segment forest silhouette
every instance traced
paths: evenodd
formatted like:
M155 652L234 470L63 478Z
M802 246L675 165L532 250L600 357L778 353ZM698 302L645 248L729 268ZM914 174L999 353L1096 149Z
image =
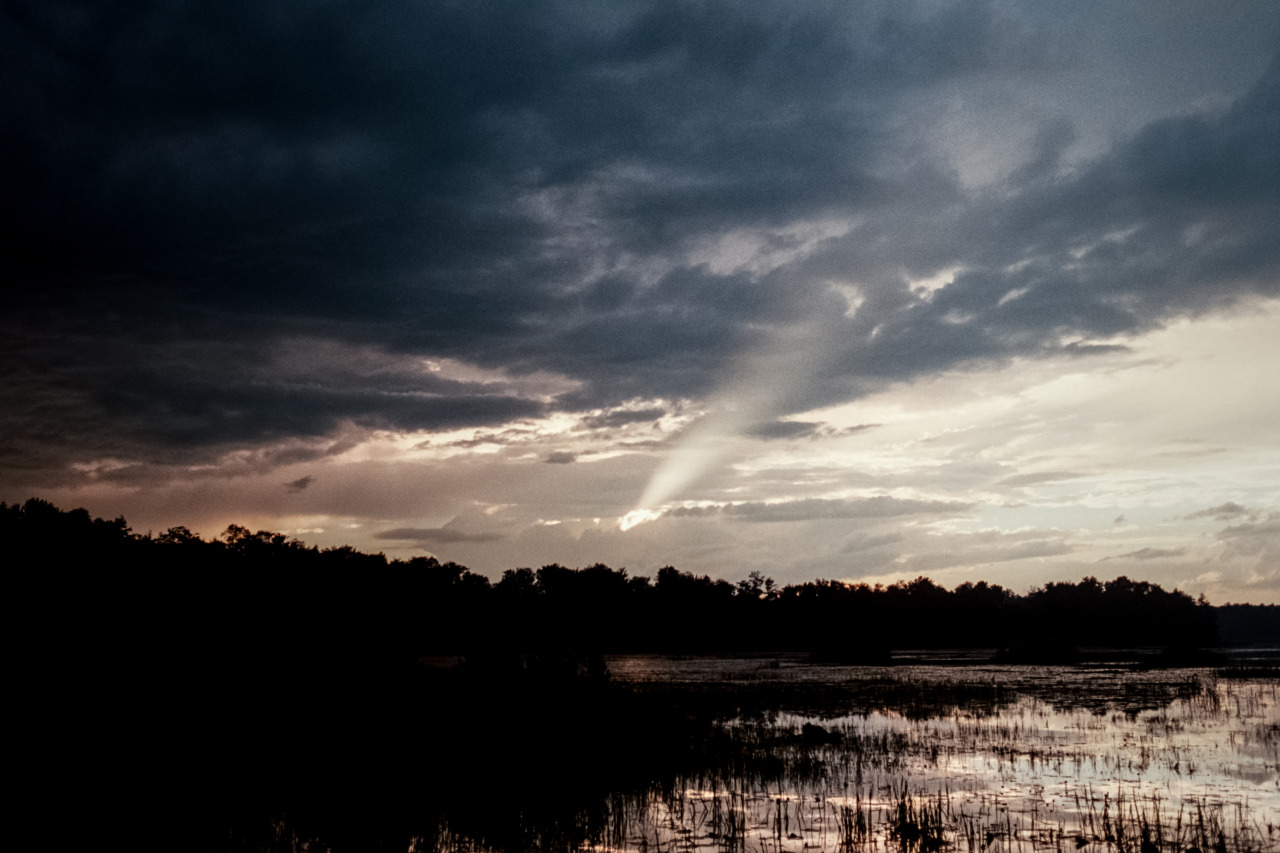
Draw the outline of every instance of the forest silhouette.
M85 509L65 511L35 497L19 505L0 504L0 542L31 583L62 578L69 606L82 593L98 608L115 608L123 632L139 621L167 627L170 636L182 637L182 654L243 646L277 650L297 665L305 658L361 659L360 666L408 664L425 655L485 655L512 651L535 654L810 652L833 660L874 663L893 649L980 648L1019 650L1206 646L1219 642L1219 610L1182 592L1123 577L1052 583L1020 594L996 584L966 582L950 591L923 577L884 586L821 580L782 586L756 572L735 584L664 567L652 578L598 564L576 570L555 564L506 570L497 583L459 564L422 556L400 561L346 547L317 548L282 534L233 525L209 541L180 526L156 535L134 533L124 519L92 518ZM1235 610L1236 622L1259 615Z

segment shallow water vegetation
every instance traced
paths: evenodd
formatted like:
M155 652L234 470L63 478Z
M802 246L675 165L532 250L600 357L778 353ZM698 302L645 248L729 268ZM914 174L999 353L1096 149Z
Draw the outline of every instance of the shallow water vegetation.
M1280 849L1280 679L1230 678L1207 669L1156 672L1054 668L924 668L887 672L754 663L727 678L681 680L677 677L627 678L628 669L610 663L615 677L567 694L544 695L529 685L466 696L463 683L446 677L419 695L439 703L422 720L431 727L411 749L419 760L410 795L401 788L392 822L383 821L382 846L360 843L360 833L324 834L324 820L311 820L296 836L320 838L337 853L350 849L433 851L596 850L625 851L878 851L982 853L1271 853Z

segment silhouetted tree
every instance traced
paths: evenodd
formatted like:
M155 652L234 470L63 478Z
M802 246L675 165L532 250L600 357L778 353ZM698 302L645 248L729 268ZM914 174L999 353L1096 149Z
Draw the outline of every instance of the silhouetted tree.
M505 571L497 584L459 564L427 556L395 561L346 546L317 548L280 533L234 525L208 541L184 527L174 527L154 537L134 535L123 518L102 520L81 509L65 511L34 497L20 505L0 504L0 541L19 569L27 598L48 609L55 624L79 626L120 643L151 644L149 655L134 656L170 665L182 653L222 659L221 671L266 683L275 671L308 671L314 681L333 662L364 666L372 659L409 662L424 654L461 654L500 647L535 653L650 651L819 651L843 659L878 658L890 647L964 646L1009 648L1019 643L1054 642L1075 647L1213 643L1215 609L1178 591L1121 576L1109 581L1052 582L1021 597L998 585L968 582L949 591L924 576L886 586L821 580L781 587L757 570L735 584L664 567L651 579L598 563L579 570L556 564Z

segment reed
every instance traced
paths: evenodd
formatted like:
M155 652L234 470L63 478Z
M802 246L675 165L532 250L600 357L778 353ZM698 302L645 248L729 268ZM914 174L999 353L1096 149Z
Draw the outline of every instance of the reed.
M458 757L490 764L465 776L475 802L441 801L424 809L432 828L414 834L411 851L507 853L515 850L672 851L848 851L892 853L1280 853L1280 680L1231 678L1207 670L1127 674L1139 683L1126 686L1110 671L1063 670L1031 672L1009 668L971 673L897 673L803 687L785 697L785 684L768 684L757 694L733 681L632 690L624 683L603 694L578 696L580 719L602 718L586 728L552 727L526 735L565 739L515 753L528 767L478 745ZM579 768L581 778L553 769L566 759ZM570 747L574 735L590 735L592 742ZM958 698L965 696L986 698L969 708ZM756 683L778 673L768 668ZM438 765L423 772L449 773Z

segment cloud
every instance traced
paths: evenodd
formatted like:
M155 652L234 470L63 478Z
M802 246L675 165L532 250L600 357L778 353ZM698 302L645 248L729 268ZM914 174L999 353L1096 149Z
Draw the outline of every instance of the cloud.
M666 409L659 407L646 407L638 409L632 409L622 408L588 416L582 419L581 424L585 429L605 429L621 427L636 423L655 422L667 414Z
M1145 548L1115 556L1103 558L1103 561L1118 559L1146 560L1172 558L1184 556L1188 551L1184 548L1171 548L1167 549L1155 548Z
M1218 532L1218 538L1240 549L1254 549L1280 546L1280 512L1271 512L1262 517L1260 521L1230 526Z
M1015 170L1009 180L1014 183L1034 182L1058 174L1066 149L1078 139L1072 122L1067 118L1060 116L1043 123L1037 130L1033 140L1029 159Z
M1193 520L1203 518L1209 518L1220 521L1224 521L1236 517L1252 515L1251 511L1240 505L1230 501L1219 506L1195 512L1185 516L1185 520Z
M767 440L826 439L850 436L881 426L880 424L857 424L838 428L823 422L784 420L756 422L741 431L745 437Z
M7 234L4 405L4 466L45 470L96 456L151 458L153 447L186 459L298 437L330 436L350 423L403 432L486 426L553 411L579 412L594 430L663 416L657 407L627 410L628 401L698 399L717 391L748 354L786 329L812 327L826 363L776 381L795 384L775 415L858 398L889 384L972 363L1114 351L1110 336L1140 333L1166 320L1277 292L1277 64L1221 114L1163 117L1082 163L1068 159L1088 117L1044 117L1000 193L971 193L955 174L954 155L916 140L913 126L958 84L989 93L1013 75L1029 87L1057 79L1081 35L982 4L794 7L785 3L625 6L589 13L551 1L510 9L382 4L291 7L289 28L252 3L224 3L215 15L140 7L109 14L54 0L37 13L6 12L3 69L4 88ZM566 380L549 395L323 358L315 370L279 363L279 345L290 338L380 352L389 361L433 358ZM924 299L909 281L955 268L954 280ZM833 281L861 293L855 314Z
M701 506L678 507L665 511L663 515L674 518L690 517L719 516L755 522L790 522L814 520L883 518L925 514L949 515L964 514L971 506L962 502L901 499L885 496L877 496L868 498L844 500L828 499L808 499L774 502L748 502Z
M1031 473L1012 476L999 481L996 485L1010 487L1024 487L1081 478L1089 475L1067 471L1049 471L1045 472Z
M447 527L438 528L397 528L375 533L373 538L385 540L406 540L430 545L467 543L485 543L499 541L506 537L500 534L488 532L467 532Z
M284 484L287 490L291 492L301 492L308 488L314 480L313 476L307 475L295 480L288 482Z
M796 421L774 421L755 424L745 430L745 434L751 437L766 439L791 439L812 436L823 425L819 423Z
M981 569L981 579L999 579L1001 573L993 573L989 567L1000 564L1020 563L1035 565L1037 576L1053 570L1054 563L1040 564L1048 558L1070 555L1082 549L1061 531L1033 529L1010 531L988 529L971 532L958 532L913 538L899 546L901 553L890 561L886 561L863 578L868 582L890 582L926 574L942 582L958 583L972 578L972 570ZM1035 575L1005 569L1003 573L1006 577L1023 575L1029 580Z
M1280 5L1255 3L1236 16L1201 8L1159 23L1144 5L1112 4L1085 22L1050 3L611 3L328 4L108 5L54 0L0 10L0 211L11 225L0 237L0 491L174 497L204 514L191 484L255 507L267 525L270 504L386 527L442 517L470 501L518 508L468 520L464 530L500 528L512 555L520 537L583 554L605 539L593 520L616 518L647 494L656 509L687 501L667 522L824 522L1025 513L1044 531L1051 511L1131 518L1107 548L1079 558L1082 571L1105 553L1172 547L1138 535L1151 482L1239 501L1207 510L1181 492L1161 503L1172 514L1238 525L1216 540L1227 580L1267 571L1244 523L1265 524L1266 496L1145 471L1119 486L1109 461L1183 472L1182 460L1212 452L1218 472L1268 443L1247 444L1214 406L1188 407L1186 391L1089 397L1114 371L1139 366L1156 380L1184 354L1147 351L1166 332L1254 315L1280 296ZM1089 494L991 508L989 489L1025 489L1084 477ZM810 559L765 548L765 525L733 525L763 559L829 574L838 543ZM867 559L947 560L951 550L918 531ZM1140 448L1133 421L1177 407L1179 435ZM733 550L693 538L682 553L712 571L710 552ZM1225 389L1222 362L1205 361L1200 394ZM937 499L876 504L846 496L888 491ZM661 565L664 547L641 527L627 534ZM432 511L397 510L388 481ZM922 419L925 402L945 389L951 400ZM482 541L454 541L460 553L483 557ZM1047 531L1031 550L1067 547ZM325 489L280 487L314 475ZM428 469L430 487L401 479ZM233 498L246 482L266 496Z
M841 546L840 550L841 554L851 554L883 549L903 541L905 537L900 533L887 533L875 535L856 535L848 537Z

